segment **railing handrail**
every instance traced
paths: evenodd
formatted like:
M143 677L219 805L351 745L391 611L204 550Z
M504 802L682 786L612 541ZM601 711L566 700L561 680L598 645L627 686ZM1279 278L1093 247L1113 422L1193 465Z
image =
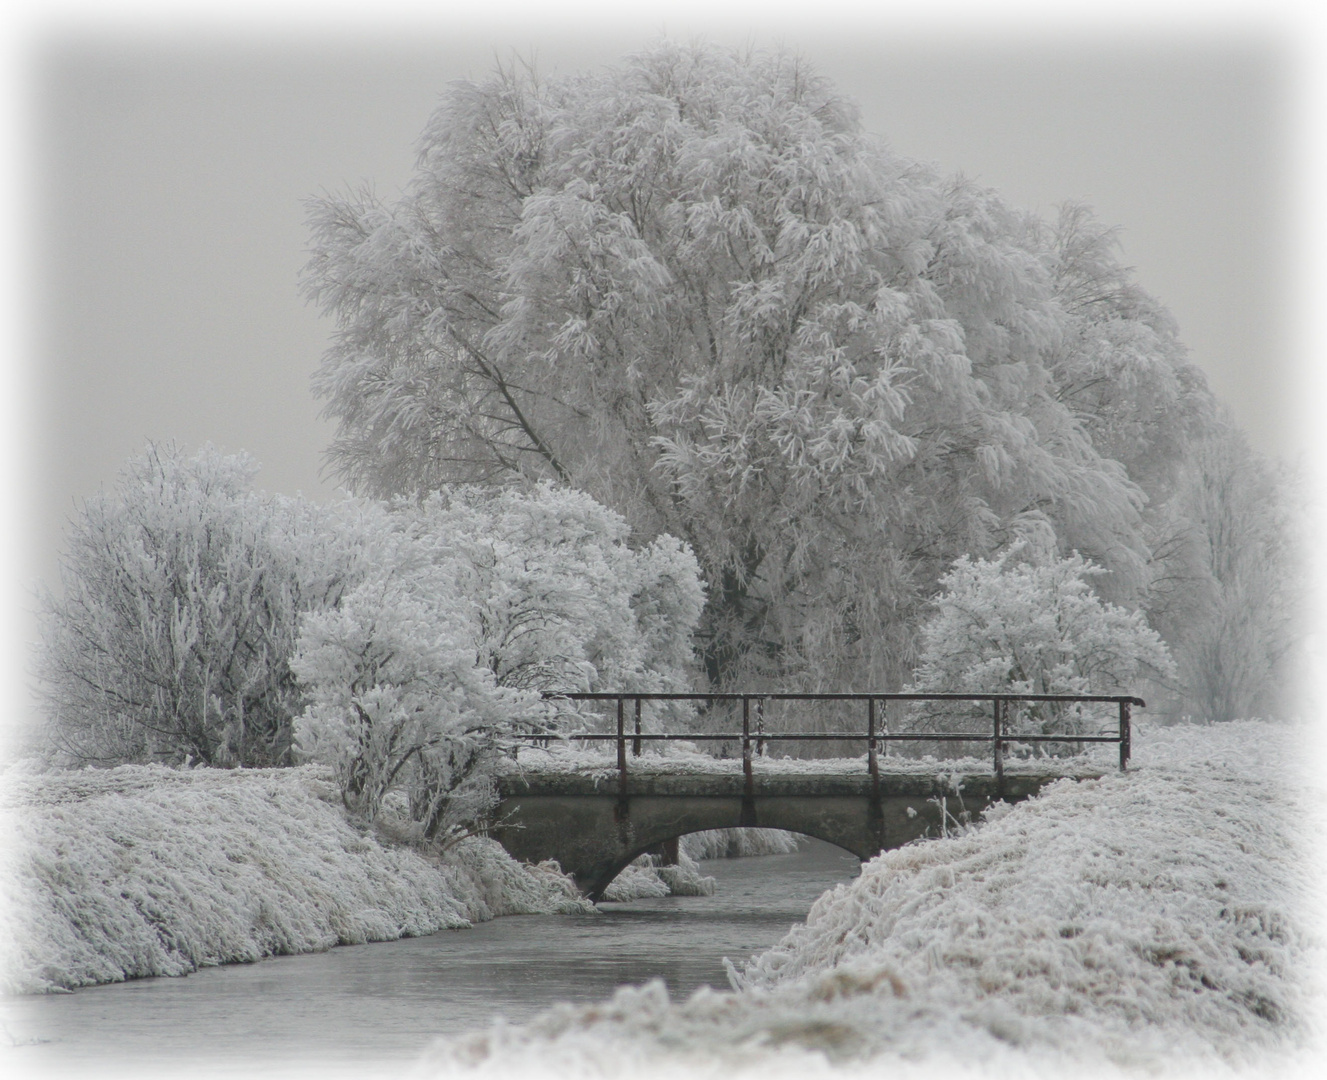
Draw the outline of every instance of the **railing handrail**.
M791 741L868 741L873 737L866 733L836 732L778 732L762 731L751 737L764 742ZM742 740L742 732L644 733L629 733L624 737L629 741L709 741L730 742ZM975 733L947 733L908 732L904 733L876 733L875 741L955 741L960 742L991 741L992 735ZM1047 736L1006 734L1001 741L1008 742L1118 742L1118 735L1080 734ZM539 740L558 739L566 741L615 741L618 737L615 733L601 732L517 732L514 737Z
M1131 754L1131 708L1145 706L1143 699L1130 695L1021 694L1000 692L970 694L753 692L570 692L544 691L545 700L593 701L616 701L616 733L519 733L513 737L544 740L556 737L582 741L616 741L621 798L627 798L627 741L631 742L633 756L640 756L643 741L741 741L746 800L754 798L752 742L762 754L765 743L775 741L865 741L874 795L879 796L878 743L909 741L956 742L991 742L996 779L1003 783L1003 762L1008 743L1118 742L1120 771L1125 770ZM877 703L893 701L958 701L991 702L993 723L989 734L877 731ZM1116 734L1011 735L1004 726L1010 702L1053 702L1114 703L1118 709L1118 728ZM866 732L765 732L763 725L763 708L766 701L867 701ZM647 701L740 701L742 705L742 732L729 733L699 732L671 734L642 732L642 704ZM634 732L627 732L625 705L634 701ZM751 732L751 702L756 702L756 733Z
M921 700L1020 701L1073 701L1107 703L1127 703L1145 708L1145 702L1138 697L1126 695L1029 694L996 692L963 694L955 693L937 693L933 694L892 692L869 693L753 692L677 692L579 692L545 691L541 695L546 699L591 700L711 700Z

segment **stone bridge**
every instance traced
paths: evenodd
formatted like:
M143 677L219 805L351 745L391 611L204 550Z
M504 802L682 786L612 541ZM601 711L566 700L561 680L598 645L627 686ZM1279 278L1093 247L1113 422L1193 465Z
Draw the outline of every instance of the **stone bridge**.
M616 744L616 775L566 771L514 771L499 779L499 801L491 834L517 859L535 862L555 858L593 901L625 866L642 854L665 848L687 833L737 827L774 828L822 839L865 859L923 837L942 835L949 826L981 814L994 800L1016 801L1035 795L1044 785L1064 775L1101 775L1097 772L1008 774L1003 766L1008 745L1118 743L1120 769L1126 768L1130 753L1132 707L1145 704L1132 696L1060 695L863 693L595 693L545 694L565 708L573 719L593 724L607 719L602 712L587 717L580 709L615 706L615 731L529 732L522 737L546 745L555 737L573 742ZM957 787L934 774L882 770L878 750L893 743L990 745L991 774L967 776ZM867 768L841 772L770 768L763 751L769 742L865 744ZM740 745L742 773L727 771L716 762L713 773L660 770L641 756L644 744L674 740ZM976 708L990 704L990 726L983 731L891 731L887 710L927 702ZM740 707L740 731L667 732L649 729L643 707L668 701L708 710ZM1111 730L1016 733L1010 719L1030 706L1077 710L1093 704L1110 708L1117 720ZM791 705L804 720L819 705L862 710L860 730L796 731L766 725L768 706Z
M1030 797L1059 776L968 776L955 788L933 775L877 773L758 773L749 779L738 773L711 775L635 772L631 773L623 790L617 778L564 772L511 774L501 778L494 836L515 858L533 862L555 858L590 899L597 901L616 875L639 855L659 849L687 833L744 826L780 829L828 841L864 860L922 837L943 835L946 829L980 814L995 800L1015 801Z

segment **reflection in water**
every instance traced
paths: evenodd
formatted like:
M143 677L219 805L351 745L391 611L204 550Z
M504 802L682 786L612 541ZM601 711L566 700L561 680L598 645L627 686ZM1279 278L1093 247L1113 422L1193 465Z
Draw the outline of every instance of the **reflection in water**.
M855 875L859 861L831 845L810 841L796 854L705 862L703 871L719 879L714 897L674 897L601 905L601 915L507 917L461 931L203 970L183 979L157 978L86 989L71 994L7 1000L2 1007L9 1038L21 1044L0 1056L26 1067L171 1068L194 1062L239 1068L256 1060L297 1066L412 1059L436 1036L486 1025L496 1014L519 1023L556 1001L590 1002L607 998L616 986L663 978L673 998L685 997L700 986L727 987L722 957L740 962L776 942L824 890Z

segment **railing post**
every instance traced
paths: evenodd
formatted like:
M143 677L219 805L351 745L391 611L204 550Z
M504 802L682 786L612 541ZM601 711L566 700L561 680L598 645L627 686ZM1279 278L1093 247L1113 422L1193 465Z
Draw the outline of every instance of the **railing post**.
M756 752L757 756L763 757L765 752L764 728L763 721L763 707L765 699L763 697L757 699L756 705L757 713L756 721L757 729L757 743Z
M868 699L868 769L871 780L871 792L868 807L868 827L871 833L873 846L878 850L885 850L886 840L880 788L876 734L876 699L871 695Z
M744 781L744 794L740 824L744 826L755 826L754 787L750 733L749 698L744 695L742 699L742 750Z
M625 699L619 695L617 699L617 739L618 765L620 776L620 794L625 799L627 792L627 761L625 735L624 710Z
M638 757L641 755L641 741L640 736L642 732L642 700L639 696L635 698L635 714L634 718L635 724L635 737L633 741L633 756Z
M1002 790L1003 782L1003 770L1002 747L1004 701L998 697L993 700L993 763L997 784Z
M873 779L878 779L878 766L876 732L876 700L873 696L868 699L868 767L869 773Z
M882 703L878 720L881 731L884 735L890 734L889 728L888 711L888 699ZM890 743L886 741L883 748L884 756L888 757L891 756Z
M752 775L752 757L750 737L750 722L749 711L750 699L743 695L742 702L743 709L742 746L742 755L746 794L751 795L753 786Z
M1124 699L1119 702L1119 730L1120 742L1119 767L1121 771L1125 770L1131 754L1131 700Z

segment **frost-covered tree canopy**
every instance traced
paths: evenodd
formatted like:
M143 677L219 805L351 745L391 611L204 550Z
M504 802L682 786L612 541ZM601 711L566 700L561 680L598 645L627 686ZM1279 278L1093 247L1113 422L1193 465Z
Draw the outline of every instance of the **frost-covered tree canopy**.
M1294 472L1255 453L1236 429L1224 423L1188 448L1177 492L1158 517L1160 544L1168 548L1164 574L1155 579L1148 606L1155 625L1177 643L1176 653L1186 712L1204 721L1291 715L1296 711L1296 648L1302 639L1305 590L1300 569L1308 542L1303 510L1307 500Z
M1077 549L1110 572L1102 587L1122 601L1140 600L1155 572L1147 527L1147 500L1171 486L1182 444L1211 411L1203 380L1184 359L1171 318L1118 264L1111 233L1072 205L1051 225L1010 208L994 193L902 158L862 132L854 108L802 60L783 54L742 54L663 42L604 72L543 80L521 68L453 87L425 130L414 182L391 204L366 193L315 201L306 289L339 324L314 385L340 426L329 460L358 491L376 494L425 492L449 481L544 476L572 482L623 514L641 538L668 532L692 544L710 587L700 640L709 676L721 682L779 679L781 687L899 686L912 668L923 604L956 556L987 555L1023 535L1051 531L1064 553Z
M1089 579L1103 572L1076 553L1065 559L1021 542L992 560L961 557L941 579L942 590L922 631L922 654L913 689L924 693L1002 693L1046 695L1131 693L1140 678L1174 678L1174 666L1164 642L1139 613L1104 601L1090 589ZM1075 728L1085 713L1050 703L1032 705L1017 723L1038 722L1041 734Z

